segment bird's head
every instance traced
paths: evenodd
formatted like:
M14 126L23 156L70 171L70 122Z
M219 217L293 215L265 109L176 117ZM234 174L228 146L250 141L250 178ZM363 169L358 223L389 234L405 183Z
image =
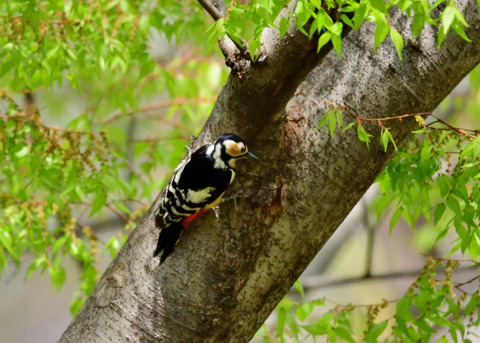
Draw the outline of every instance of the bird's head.
M220 152L220 157L224 162L228 163L231 168L235 168L235 161L242 158L250 158L258 160L259 159L255 155L248 151L247 145L245 143L239 136L232 134L223 134L216 140L215 144L215 150Z

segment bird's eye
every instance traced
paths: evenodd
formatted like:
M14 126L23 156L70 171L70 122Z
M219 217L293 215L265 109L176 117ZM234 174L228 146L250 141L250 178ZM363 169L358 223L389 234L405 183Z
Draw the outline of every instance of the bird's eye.
M241 150L242 153L245 153L246 152L246 148L244 147L242 147Z

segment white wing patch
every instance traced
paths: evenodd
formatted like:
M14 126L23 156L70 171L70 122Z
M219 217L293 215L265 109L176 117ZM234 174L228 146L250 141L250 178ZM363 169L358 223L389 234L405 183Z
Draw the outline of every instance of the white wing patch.
M209 146L206 151L207 156L208 155L211 155L213 153L215 146L213 144L209 144Z
M187 201L193 203L201 203L206 201L211 195L210 192L216 189L213 187L206 187L206 188L196 191L189 189L186 198Z
M186 165L190 160L190 158L188 158L188 159L184 161L176 168L175 173L174 180L177 185L178 185L179 181L180 178Z
M222 146L220 144L216 144L214 147L213 157L215 162L214 164L214 168L219 169L226 169L227 167L224 161L222 160L221 155L221 150Z

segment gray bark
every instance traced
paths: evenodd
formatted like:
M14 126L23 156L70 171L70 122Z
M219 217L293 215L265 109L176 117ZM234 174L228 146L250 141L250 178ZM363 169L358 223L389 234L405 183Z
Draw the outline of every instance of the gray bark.
M474 43L467 43L454 34L449 34L439 52L436 47L436 29L427 28L418 39L412 40L407 18L395 14L391 21L405 39L403 62L399 60L389 39L373 53L373 26L366 23L358 33L351 33L343 40L342 61L332 52L310 73L322 56L315 53L313 45L294 33L281 42L272 30L265 35L266 58L259 66L249 66L241 81L234 75L230 76L203 131L195 143L195 148L225 132L233 132L244 138L252 152L261 157L261 162L241 161L231 193L241 192L244 197L237 201L237 212L231 201L221 204L219 219L210 211L198 219L187 229L173 254L160 267L152 255L158 234L153 225L152 209L159 204L157 200L138 226L103 276L84 306L61 338L61 342L248 342L286 292L368 188L395 152L393 148L385 153L376 138L369 151L352 130L330 137L325 129L317 130L318 121L330 106L346 104L356 113L366 117L378 118L395 115L431 111L480 60L480 33L475 0L456 2L470 24L467 34ZM400 147L415 126L414 120L388 122ZM288 107L284 110L287 101L303 79ZM354 119L345 114L344 120L350 122ZM367 129L376 132L376 124Z

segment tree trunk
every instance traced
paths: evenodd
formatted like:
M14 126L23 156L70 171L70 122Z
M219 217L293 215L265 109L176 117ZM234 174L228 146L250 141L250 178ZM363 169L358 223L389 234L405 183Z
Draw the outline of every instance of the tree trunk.
M375 137L369 151L352 130L330 137L326 129L316 130L320 119L332 106L346 105L354 112L364 117L378 118L403 114L432 111L480 60L480 33L475 0L456 2L471 26L466 31L473 43L468 43L453 33L448 35L439 52L436 43L436 29L427 27L417 39L411 39L410 23L406 17L395 14L390 21L406 39L402 62L389 39L373 53L374 27L366 23L357 33L350 33L343 41L341 61L333 51L312 71L327 50L315 54L315 45L294 31L281 42L273 29L265 33L266 59L259 64L247 67L242 80L232 74L220 95L212 114L195 144L195 148L225 132L233 132L243 137L252 152L261 158L261 162L241 161L231 193L242 192L235 211L233 201L221 203L219 219L211 211L196 220L184 233L176 249L162 266L152 255L158 235L153 222L153 210L158 204L158 198L105 273L84 306L61 338L61 342L248 342L259 327L368 188L395 152L392 148L385 153ZM387 123L400 148L415 126L414 119ZM301 84L285 110L286 103L302 80ZM370 132L378 131L375 125L365 127ZM344 113L344 123L355 119Z

